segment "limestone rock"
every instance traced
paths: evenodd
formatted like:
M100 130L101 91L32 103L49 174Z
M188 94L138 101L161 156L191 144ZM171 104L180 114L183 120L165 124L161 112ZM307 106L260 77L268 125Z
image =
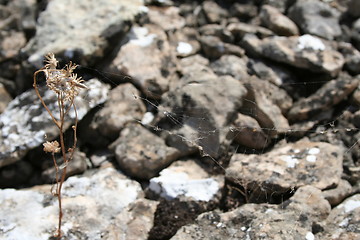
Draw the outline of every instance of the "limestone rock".
M349 182L345 180L341 180L337 186L336 188L323 191L323 195L325 199L327 199L332 206L335 206L339 204L347 197L352 193L352 187Z
M120 132L128 123L133 122L140 121L145 113L146 109L145 104L138 98L141 94L131 83L127 83L118 86L110 91L109 94L108 99L104 106L96 113L90 125L90 130L95 131L93 134L95 136L104 138L108 142L112 142L118 137Z
M179 8L172 6L168 7L160 8L154 8L150 7L148 12L147 13L150 22L156 25L161 27L163 30L168 31L172 31L182 29L185 25L185 19L181 16L179 14Z
M114 236L125 235L127 240L132 238L127 231L132 227L130 222L120 222L113 219L119 216L124 215L123 210L129 215L128 206L144 196L139 183L128 179L114 169L108 168L96 171L95 173L77 177L71 177L64 182L63 189L63 210L64 212L62 229L65 239L101 239L102 235L105 231ZM2 204L1 212L0 216L2 236L7 239L19 239L25 236L29 239L47 239L51 237L57 226L58 203L56 197L50 195L50 185L44 185L44 186L23 190L8 189L0 190L0 200ZM144 219L144 231L148 220ZM136 213L130 210L131 214Z
M321 1L313 0L304 0L302 1L297 1L289 10L288 16L301 28L302 32L309 34L315 35L327 39L332 40L342 34L339 22L340 18L340 12L336 9L331 7L327 4Z
M219 177L217 178L211 177L206 173L202 167L193 160L188 160L186 161L177 161L173 163L167 168L160 172L160 176L150 179L149 190L168 200L176 198L184 197L191 200L200 201L215 201L215 199L220 197L220 191L224 184L223 178Z
M163 101L159 106L160 112L165 114L160 116L169 125L176 128L182 125L187 125L194 129L197 133L194 137L194 144L201 147L204 153L214 157L220 154L224 140L228 132L228 128L236 116L237 111L242 105L242 99L246 94L247 91L241 83L230 76L222 76L218 77L210 70L205 71L201 70L187 74L181 79L181 83L173 90L164 95ZM176 114L180 112L181 116Z
M313 118L314 116L323 114L323 112L329 109L343 100L352 92L358 87L359 81L358 77L354 79L346 74L341 74L338 78L330 81L322 86L322 87L309 97L301 99L295 103L289 111L287 116L288 116L289 121L293 122L297 121L301 121Z
M260 51L262 55L272 60L284 63L299 68L315 72L325 73L334 77L337 76L344 64L344 58L338 51L334 50L324 42L318 38L310 35L303 35L299 37L295 36L291 37L272 37L264 39L260 44L261 48Z
M249 148L258 149L263 149L267 147L271 142L270 137L266 134L265 134L263 130L255 119L253 118L239 113L237 118L234 123L229 134L229 138L233 139L236 143Z
M170 46L166 33L158 26L152 24L148 24L141 27L139 26L133 26L127 37L129 41L123 45L115 58L106 71L122 74L129 75L131 82L136 86L140 88L143 93L152 98L159 99L164 92L168 91L170 78L174 76L176 69L176 57Z
M266 194L281 194L293 188L297 188L306 185L311 185L320 189L338 186L342 172L343 151L340 147L326 143L318 142L310 142L303 140L295 143L276 148L267 153L260 155L252 155L236 154L231 158L229 166L226 171L226 177L250 190L255 191L254 196Z
M19 160L30 150L40 145L46 140L54 139L59 135L58 130L37 96L33 88L13 99L0 117L0 124L1 128L0 133L0 167L10 164ZM75 105L77 106L78 120L81 120L90 109L106 101L109 86L100 82L96 79L91 79L84 84L88 86L89 90L83 89L75 99ZM48 105L50 110L54 112L58 110L56 96L52 91L47 88L43 87L40 90L44 100ZM75 116L74 112L70 112L69 118L65 123L65 130L74 122Z
M330 205L323 199L319 190L310 186L304 186L297 191L293 197L289 200L290 204L284 208L275 205L265 204L246 204L234 210L228 212L222 213L218 210L204 213L198 216L194 224L184 226L178 230L176 234L171 240L194 240L207 239L211 240L220 239L290 239L315 239L312 229L313 224L320 221L330 213ZM313 213L321 213L318 215Z
M326 221L325 230L320 236L321 238L326 239L349 239L354 240L360 237L359 231L360 217L360 194L355 195L348 198L343 202L332 210L329 216Z
M118 139L110 145L110 148L115 154L116 159L123 170L131 176L143 179L149 179L157 175L160 171L178 158L180 154L178 150L172 147L168 147L163 139L157 136L138 124L129 124L122 130Z
M260 14L260 16L262 24L271 30L278 35L285 36L299 35L299 31L298 28L294 22L284 15L277 9L274 7L267 5L263 5Z
M82 64L87 65L92 64L96 57L104 57L105 50L109 45L108 39L116 35L124 34L128 29L128 23L134 20L134 17L142 11L143 7L143 0L128 0L119 2L115 0L109 1L102 1L94 0L88 1L60 0L50 1L44 11L40 13L36 28L36 34L27 45L24 50L31 57L27 60L38 68L42 66L42 57L49 52L58 53L64 53L67 58L79 53L82 57Z

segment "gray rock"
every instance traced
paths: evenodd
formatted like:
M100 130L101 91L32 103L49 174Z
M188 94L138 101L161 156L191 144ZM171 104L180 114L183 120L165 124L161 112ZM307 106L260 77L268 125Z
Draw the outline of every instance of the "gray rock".
M34 89L31 89L12 100L5 110L0 116L0 124L1 128L0 133L0 167L13 163L21 159L29 150L39 146L46 140L51 140L59 136L58 129L52 121L46 110L45 110L36 94ZM89 90L82 90L79 95L75 98L75 103L78 113L78 120L81 120L90 109L106 101L109 88L110 87L93 78L85 83L89 88ZM55 94L47 88L43 87L40 90L45 102L48 104L50 110L56 113L58 108ZM75 117L74 112L70 112L69 118L65 123L65 130L74 122Z
M8 31L1 31L0 34L0 49L2 49L0 53L0 62L6 61L17 56L21 48L25 46L26 42L25 34L23 32L19 32L12 30Z
M222 41L227 42L233 42L234 40L232 35L225 27L225 26L218 24L208 24L201 26L198 31L199 31L200 35L210 36L214 36L220 38Z
M197 54L192 56L191 56L181 59L179 63L180 70L183 76L184 75L190 75L194 73L194 72L201 71L202 68L205 71L211 71L209 67L210 61L206 58L201 55ZM176 88L178 83L175 83L173 87ZM170 89L173 90L173 88Z
M360 53L352 44L344 42L340 42L338 45L339 50L343 55L345 59L345 68L350 74L354 74L355 75L360 74Z
M109 1L102 1L94 0L88 1L56 0L48 3L46 8L40 15L37 22L36 30L36 34L23 50L30 56L28 60L29 62L39 68L42 64L42 57L49 52L62 53L71 58L75 53L81 55L82 65L91 65L96 58L103 57L105 49L109 47L108 39L113 36L123 34L128 30L128 23L134 20L136 15L143 11L144 8L142 0L127 0L119 2L115 0ZM71 9L71 11L64 11L64 9Z
M67 167L66 177L68 177L80 174L85 172L88 167L89 161L89 159L87 158L85 153L81 152L78 150L76 150L71 161ZM44 170L41 175L42 175L42 179L47 183L52 183L56 177L56 170L53 164L48 164L50 165L50 167ZM57 160L59 166L60 166L62 162L62 158L58 156ZM52 163L50 154L47 160ZM61 169L60 172L62 172Z
M224 184L224 177L212 177L198 164L193 160L187 160L185 161L177 161L173 163L168 167L160 172L160 176L150 179L149 190L157 194L166 199L185 198L189 200L202 201L207 202L213 200L220 199L220 192Z
M329 216L326 221L325 230L324 232L320 234L319 239L348 239L352 240L359 239L360 237L360 193L355 195L348 198L342 203L334 208L331 212Z
M249 92L244 100L243 108L239 110L244 114L248 115L256 119L259 124L263 129L263 131L270 135L272 137L276 137L278 133L283 133L287 132L290 128L288 121L282 114L280 107L274 102L285 103L282 107L289 108L285 106L291 104L291 98L287 95L285 91L280 91L278 96L282 95L284 97L283 102L279 102L275 94L272 94L271 89L278 88L274 85L269 88L271 84L267 82L262 82L256 78L253 77L246 82L245 86ZM268 87L268 89L263 91L264 85Z
M294 122L302 121L316 117L318 115L324 114L324 111L328 110L346 98L350 93L354 91L357 87L359 83L359 78L353 78L345 74L341 74L338 78L330 81L322 86L322 87L309 97L301 99L295 103L289 111L287 115L289 121Z
M218 75L230 75L234 77L236 79L241 81L245 81L245 79L249 78L248 70L247 68L248 60L246 56L240 58L240 57L233 55L223 55L222 57L210 64L211 69Z
M131 83L127 83L118 86L110 91L107 102L105 103L104 107L99 110L95 115L89 127L90 131L94 131L93 135L104 138L106 142L111 142L115 140L119 135L120 131L124 128L127 123L140 121L145 113L146 109L145 104L138 98L141 94Z
M246 204L234 210L223 213L218 210L204 213L198 216L194 224L184 226L178 230L176 234L171 240L195 240L207 239L211 240L222 239L289 239L293 240L298 239L315 239L312 229L313 224L322 220L330 211L330 205L326 202L321 195L321 191L311 186L304 186L297 191L293 197L289 200L290 204L286 207L267 204Z
M137 26L133 26L128 36L129 41L123 45L115 58L106 71L116 73L129 75L132 83L136 86L140 88L143 93L152 98L160 99L162 94L168 90L170 79L175 76L176 66L176 56L170 46L166 33L158 26L152 24L148 24L141 27Z
M235 143L239 144L246 147L254 149L263 149L267 147L271 142L271 141L268 135L264 133L263 129L260 126L257 121L253 118L239 113L237 118L234 122L233 126L229 134L229 138L234 139Z
M301 1L297 1L289 10L288 16L300 27L303 33L311 34L327 39L332 40L335 38L340 36L342 32L339 24L340 12L336 9L331 7L327 4L321 1L313 0L303 0Z
M358 17L356 18L360 17L360 2L356 0L349 0L348 3L348 12L354 17Z
M185 26L185 19L181 16L179 14L179 8L172 6L168 7L162 8L152 8L150 7L148 13L147 11L147 15L149 19L149 21L155 25L160 26L163 30L168 31L180 30L181 29Z
M343 152L342 148L331 144L319 142L310 142L303 140L293 144L289 143L284 146L278 147L265 154L259 155L254 155L236 154L232 156L229 166L226 170L226 177L232 181L242 185L246 189L253 191L249 199L253 197L258 198L262 195L281 194L291 189L300 187L306 185L311 185L320 189L325 189L339 185L342 172Z
M159 107L159 112L164 114L159 117L169 123L173 127L177 128L184 125L188 125L198 133L193 137L197 140L193 144L198 147L206 154L215 157L219 155L223 146L225 138L228 132L231 123L236 117L237 110L242 106L242 99L246 94L246 90L241 83L230 76L217 76L210 70L195 71L184 76L180 81L179 85L174 90L167 93L163 96L163 100ZM182 115L178 115L179 111Z
M240 57L244 55L244 50L240 47L236 45L231 44L222 42L219 37L211 36L201 36L199 40L201 44L201 47L203 51L206 56L207 57L211 59L216 59L226 54L232 54Z
M239 22L234 22L236 23L231 23L227 26L227 30L232 33L235 38L235 39L240 40L247 34L253 34L261 37L262 38L272 36L275 34L270 30L266 28L259 26L256 25Z
M178 31L173 32L175 33L170 32L168 33L169 35L169 39L172 46L175 50L178 57L185 57L193 55L200 51L201 46L200 45L199 41L197 40L199 36L198 31L193 28L185 27Z
M334 50L327 44L318 38L310 35L305 35L298 37L271 37L262 40L260 44L260 49L254 49L253 51L258 51L260 50L262 55L272 60L288 64L295 67L315 72L325 73L334 77L338 75L344 64L344 58L339 52Z
M114 236L127 236L126 239L131 239L127 232L131 226L130 221L122 221L114 220L119 216L123 216L125 211L129 216L135 214L134 210L130 215L127 208L137 200L142 198L143 194L140 184L134 181L128 179L123 175L111 168L99 170L93 174L77 177L71 177L64 182L62 194L63 198L62 201L64 213L62 230L65 239L101 239L103 233L111 234ZM0 200L2 204L0 217L2 237L6 239L20 239L25 236L29 239L49 239L55 231L57 225L58 205L57 198L49 194L50 185L44 185L25 190L5 189L0 191ZM144 219L143 225L146 231L147 222L146 216ZM141 213L136 215L140 218Z
M204 12L207 19L208 23L219 23L223 21L228 15L228 14L227 10L219 6L216 2L212 1L204 1L202 4L202 8Z
M247 21L257 16L258 12L258 11L257 7L250 2L248 3L241 3L235 2L231 7L229 11L230 11L231 15L238 18L239 19L243 19L241 20Z
M131 176L142 179L149 179L157 175L160 171L178 158L180 154L178 150L172 147L168 147L163 139L152 133L140 125L138 124L129 124L122 130L118 139L109 146L109 147L115 154L116 159L122 169Z
M339 204L347 197L353 192L351 184L348 181L344 180L341 179L339 183L336 188L323 191L323 195L326 200L328 200L331 205L331 206L335 206Z
M294 22L284 15L277 9L274 7L267 5L263 5L261 9L260 16L261 21L262 25L268 28L278 35L285 36L299 35L299 31L298 28Z

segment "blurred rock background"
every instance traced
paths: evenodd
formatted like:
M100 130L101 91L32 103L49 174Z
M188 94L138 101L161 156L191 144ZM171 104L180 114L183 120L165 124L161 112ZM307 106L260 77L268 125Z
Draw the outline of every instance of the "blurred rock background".
M360 2L356 0L243 0L239 1L131 0L0 0L0 239L51 239L57 220L57 200L50 192L55 177L51 157L42 151L42 142L59 138L56 130L32 88L32 73L42 67L45 53L54 52L63 67L69 60L79 64L77 75L82 76L90 90L81 92L76 101L79 113L78 149L70 165L64 191L64 239L308 239L360 239L360 153L359 149L360 105ZM39 78L39 86L46 101L55 109L55 99ZM74 119L70 118L67 123L69 127Z

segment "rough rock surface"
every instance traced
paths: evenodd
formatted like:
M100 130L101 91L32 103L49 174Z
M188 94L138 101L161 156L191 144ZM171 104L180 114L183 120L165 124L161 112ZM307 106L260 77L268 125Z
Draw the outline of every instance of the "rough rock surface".
M342 173L343 149L339 147L327 143L317 142L308 142L303 140L295 143L276 148L269 152L261 155L255 155L235 154L231 159L229 166L226 170L226 177L232 181L239 183L255 193L252 195L258 197L258 194L281 194L291 189L300 187L306 185L311 185L320 189L325 189L336 186L340 182L340 178Z
M98 57L104 57L105 49L109 47L108 39L116 35L124 33L128 27L126 22L133 20L135 16L141 12L143 8L143 0L129 1L103 1L101 2L92 0L84 2L82 1L68 0L65 2L61 0L50 1L45 11L41 12L36 27L36 34L26 46L25 50L29 57L28 61L37 67L41 67L42 63L42 56L49 52L62 53L71 58L76 54L82 55L82 64L91 64Z
M147 96L154 98L159 99L163 93L167 91L169 87L169 81L173 76L176 69L175 66L175 55L172 51L165 32L158 26L151 24L152 25L138 26L133 26L127 37L129 41L123 45L115 58L109 67L108 71L129 75L131 81L143 91Z
M49 239L57 226L57 198L51 195L49 183L54 183L54 167L49 154L43 152L41 142L58 138L56 129L31 89L33 72L43 66L43 55L49 51L54 52L61 68L70 61L80 65L74 73L85 80L85 84L96 84L76 99L80 119L76 155L67 168L68 174L63 191L64 216L62 228L66 239L134 239L163 240L172 239L359 239L358 218L360 183L360 94L359 80L360 66L360 25L358 0L225 0L184 1L164 0L107 1L83 0L0 0L0 111L4 110L0 117L0 239ZM66 146L72 142L72 129L65 130ZM43 89L45 99L52 97Z
M128 179L120 173L113 169L109 168L98 171L93 175L69 178L64 184L63 193L64 222L66 222L63 228L64 236L69 239L80 238L100 239L104 233L114 236L126 235L132 232L126 232L131 229L131 221L127 221L121 222L121 228L115 217L123 215L122 211L131 212L132 218L143 219L144 223L138 224L145 232L149 220L136 213L136 207L130 210L126 209L134 202L142 197L142 191L139 183ZM57 198L49 195L49 185L45 185L39 188L24 190L5 189L0 191L0 201L2 205L0 217L2 237L9 239L19 239L25 235L29 239L48 239L54 233L57 219Z
M326 200L321 196L321 191L316 188L309 186L304 186L298 190L294 196L288 200L284 208L280 206L265 204L246 204L234 210L223 213L219 211L214 211L201 214L196 220L194 224L185 226L179 229L175 236L170 240L207 239L211 240L220 239L277 239L280 233L288 239L315 239L312 228L313 224L325 219L330 211L330 206Z
M116 159L123 170L131 176L142 179L149 179L155 176L164 168L178 158L180 152L174 148L166 146L165 141L161 138L150 132L139 124L130 124L122 130L118 139L109 146L114 151Z
M321 1L313 0L305 0L303 1L297 1L289 10L289 16L301 29L305 33L311 34L325 38L331 40L341 35L341 28L339 23L340 17L340 12L336 9L331 7L327 4Z
M0 117L0 124L1 128L0 135L0 140L1 144L0 151L0 166L5 166L21 159L30 150L40 145L47 140L52 140L58 136L58 129L47 112L43 107L35 92L36 91L32 89L13 99ZM106 101L109 87L96 79L84 83L90 88L87 91L83 90L75 99L75 103L77 107L78 116L78 120L82 119L88 111L97 105ZM57 106L56 97L52 91L43 87L40 90L44 100L48 105L50 110L54 112L56 117ZM75 116L74 112L70 112L70 118L66 120L65 130L74 122Z
M94 131L93 135L99 138L99 135L108 141L112 141L117 138L121 130L125 127L127 123L134 122L138 121L142 119L145 113L146 109L145 105L141 101L137 101L136 98L140 97L140 93L131 83L125 83L127 84L120 85L109 92L108 100L105 104L95 115L89 127L93 131Z
M160 177L151 178L148 189L166 199L171 199L183 197L197 201L206 201L215 200L215 198L220 196L219 192L222 188L225 180L221 177L215 178L211 178L201 166L193 160L189 160L185 161L177 161L159 173Z

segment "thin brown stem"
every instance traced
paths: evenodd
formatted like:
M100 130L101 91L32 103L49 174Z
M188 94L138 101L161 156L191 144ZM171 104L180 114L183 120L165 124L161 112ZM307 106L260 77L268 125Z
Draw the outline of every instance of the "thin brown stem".
M38 74L43 71L43 69L39 69L41 70L36 71L33 76L34 81L33 86L37 95L39 98L42 104L49 114L55 124L59 127L59 124L55 117L53 115L50 110L45 103L39 92L37 85L37 79L36 81L37 74Z

